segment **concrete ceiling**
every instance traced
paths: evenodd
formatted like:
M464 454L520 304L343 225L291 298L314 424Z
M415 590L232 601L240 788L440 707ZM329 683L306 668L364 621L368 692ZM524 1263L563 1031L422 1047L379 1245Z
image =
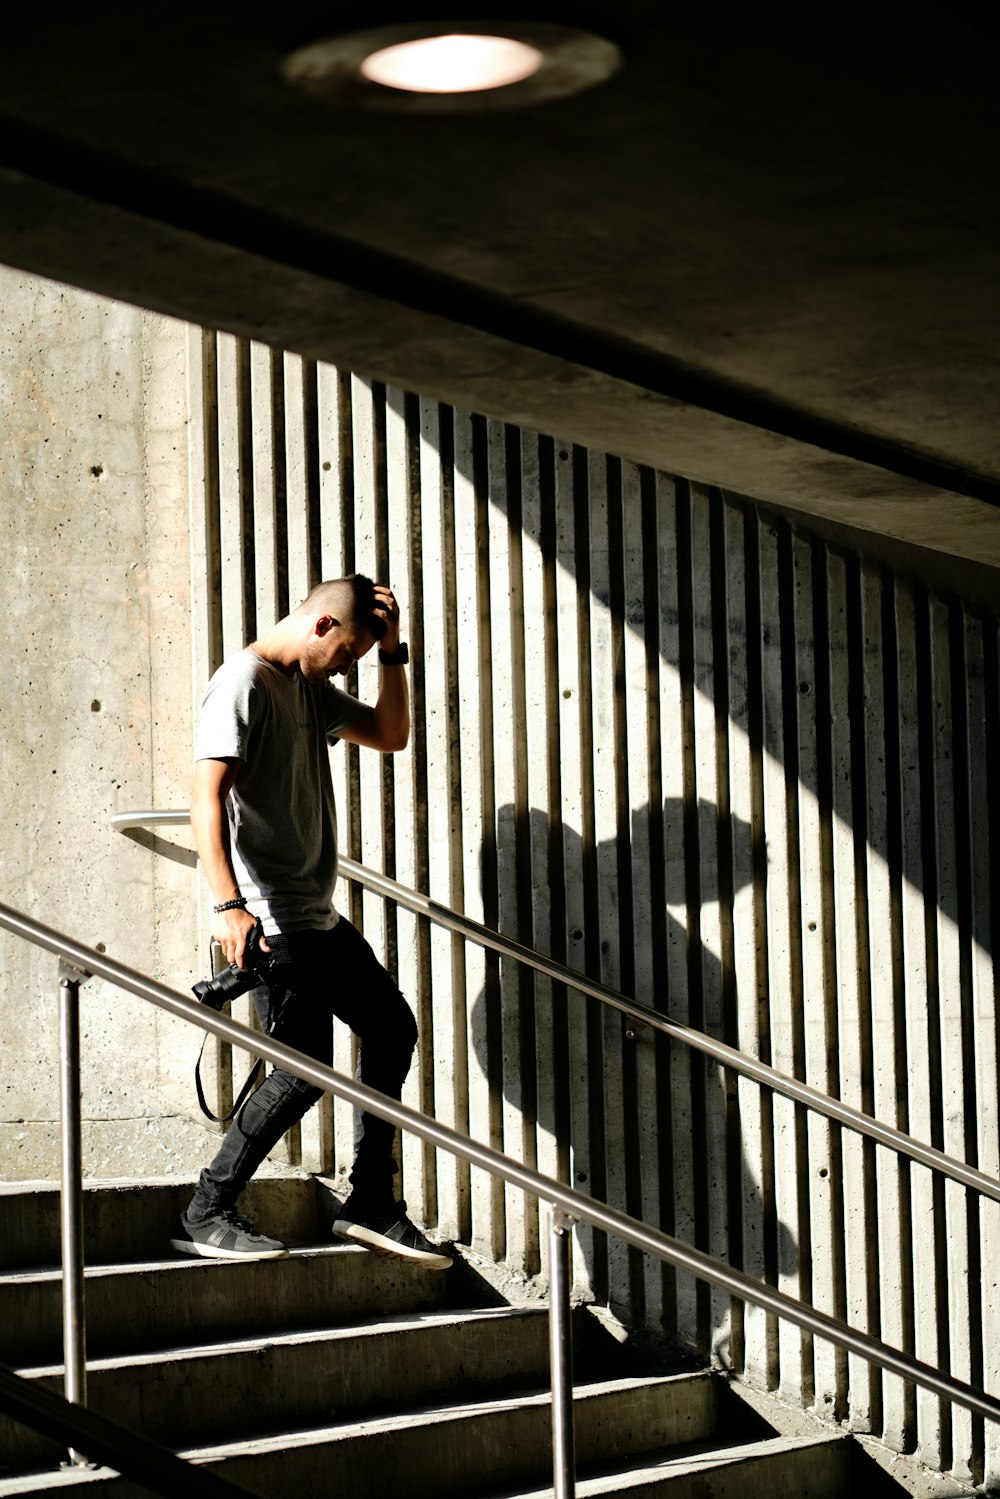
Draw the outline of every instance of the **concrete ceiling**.
M683 7L635 0L486 8L481 16L550 20L594 29L619 43L625 63L612 79L574 97L521 108L423 116L313 99L282 79L281 58L316 37L420 16L415 6L297 4L260 8L178 2L149 12L128 5L19 7L5 19L0 64L0 260L180 317L231 330L752 497L993 567L1000 566L1000 37L993 7L971 1Z

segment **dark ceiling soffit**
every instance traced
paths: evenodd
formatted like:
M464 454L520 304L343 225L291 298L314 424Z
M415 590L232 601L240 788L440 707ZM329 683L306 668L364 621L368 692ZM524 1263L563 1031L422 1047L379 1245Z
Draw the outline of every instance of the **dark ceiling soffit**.
M708 374L635 342L614 336L334 233L310 229L277 214L138 166L38 127L0 116L0 164L31 178L143 218L425 314L429 314L598 373L677 402L943 490L1000 506L1000 481L913 448L810 413L719 376Z

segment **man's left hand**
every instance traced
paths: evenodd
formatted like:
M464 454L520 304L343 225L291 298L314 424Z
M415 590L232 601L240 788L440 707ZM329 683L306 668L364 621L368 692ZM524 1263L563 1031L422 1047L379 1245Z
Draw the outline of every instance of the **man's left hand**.
M375 584L374 589L375 599L373 612L386 621L386 631L379 644L380 648L390 653L396 650L400 641L400 613L398 604L392 592L388 587Z

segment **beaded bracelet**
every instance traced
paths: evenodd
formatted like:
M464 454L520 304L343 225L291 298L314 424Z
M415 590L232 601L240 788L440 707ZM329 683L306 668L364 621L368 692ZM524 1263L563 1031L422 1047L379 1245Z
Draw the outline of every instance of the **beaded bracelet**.
M242 897L238 897L213 906L213 911L217 914L232 909L241 908L245 909L247 904L246 899Z

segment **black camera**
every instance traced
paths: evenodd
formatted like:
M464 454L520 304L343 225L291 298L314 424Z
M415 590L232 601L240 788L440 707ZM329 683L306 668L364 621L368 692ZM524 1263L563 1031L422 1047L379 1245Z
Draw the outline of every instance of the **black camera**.
M240 969L234 962L213 978L194 984L192 991L198 1000L213 1009L220 1010L234 999L266 982L271 970L271 954L261 949L260 942L264 935L262 923L258 918L248 938L244 953L245 969Z

